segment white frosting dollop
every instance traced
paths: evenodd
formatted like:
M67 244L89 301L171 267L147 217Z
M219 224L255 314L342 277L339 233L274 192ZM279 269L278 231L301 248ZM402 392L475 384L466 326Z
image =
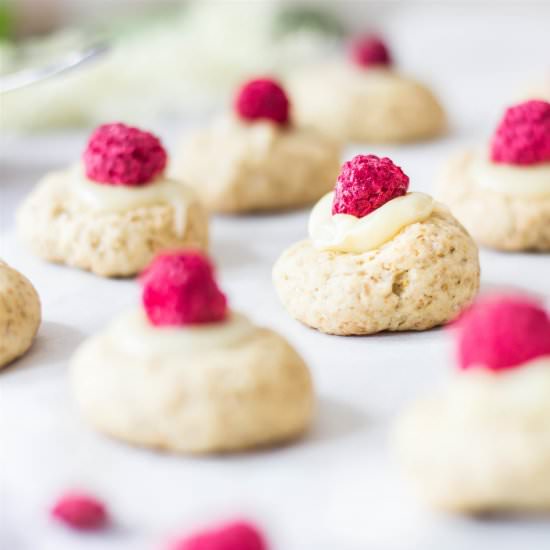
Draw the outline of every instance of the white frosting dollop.
M212 323L174 327L155 326L150 323L143 309L139 309L123 314L112 322L105 334L113 342L114 346L128 354L143 357L181 356L237 345L253 335L257 328L243 315L232 311L226 320Z
M343 252L360 253L378 248L386 242L390 240L402 229L406 226L427 219L433 211L435 202L429 195L416 192L392 199L374 211L361 218L346 214L332 214L333 192L324 196L313 208L309 220L308 229L311 240L317 249Z
M526 197L546 196L550 194L550 162L527 165L516 165L492 162L487 152L483 151L476 154L472 164L472 175L479 186L505 194Z

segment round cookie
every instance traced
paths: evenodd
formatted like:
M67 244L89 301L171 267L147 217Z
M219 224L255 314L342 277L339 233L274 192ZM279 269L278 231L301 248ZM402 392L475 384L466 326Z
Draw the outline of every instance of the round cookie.
M309 326L329 334L346 335L370 334L382 331L425 330L449 321L476 296L479 285L479 265L477 248L466 231L445 208L439 206L428 219L408 226L392 239L377 249L359 254L317 250L309 239L298 242L283 253L274 266L273 279L279 298L292 317Z
M550 405L548 399L550 388L550 320L539 307L522 303L516 298L491 298L475 306L486 310L495 305L494 312L483 312L473 324L469 318L462 330L468 333L468 342L462 341L461 357L474 356L477 362L461 364L463 370L456 373L447 388L432 397L424 398L408 408L396 424L393 441L397 455L407 478L428 503L437 508L468 514L506 512L537 512L550 510ZM532 352L520 363L511 365L510 360L517 361L517 355L530 348ZM507 334L512 343L508 345L502 334ZM469 349L474 343L482 349Z
M38 294L30 282L23 275L0 260L0 369L22 355L29 349L38 330L41 319L41 307Z
M455 154L448 162L440 174L436 187L436 197L449 206L454 215L463 223L475 240L484 245L497 249L511 251L531 250L546 251L550 250L550 195L536 198L506 193L481 186L472 170L472 166L476 161L478 153L473 150Z
M467 151L456 155L448 161L438 180L436 194L439 199L449 205L453 213L480 243L498 249L512 251L526 250L550 251L550 103L536 100L519 104L508 109L493 137L488 151Z
M200 262L193 259L193 253L160 256L145 274L143 299L145 309L121 316L103 332L91 338L78 349L71 362L73 387L79 407L88 421L100 431L133 444L183 453L210 453L236 451L278 443L295 438L305 431L312 419L314 399L311 376L302 359L282 337L270 330L255 326L242 315L228 311L218 289L204 280L210 275L202 269ZM171 267L158 269L160 263Z
M196 131L184 141L171 167L172 175L190 183L207 209L214 212L234 214L295 208L310 204L319 198L331 188L337 175L340 162L340 147L338 143L321 135L317 131L298 127L292 123L291 113L280 109L272 112L272 104L282 100L279 96L266 102L265 110L250 112L250 104L256 107L259 99L251 96L250 87L261 99L274 93L270 87L255 88L256 84L271 81L257 80L246 84L237 96L236 113L223 116L215 121L210 127Z
M17 213L17 225L20 238L37 255L47 260L88 270L102 276L132 276L142 270L158 251L184 246L206 248L208 238L208 226L207 215L192 190L183 184L164 178L162 169L146 182L124 182L125 177L142 176L136 167L126 165L128 171L118 174L107 166L103 175L98 169L104 158L90 160L83 168L79 166L47 175L26 199ZM124 125L107 125L98 129L116 127ZM125 163L112 162L117 169ZM97 172L89 173L88 164ZM112 181L100 181L104 176Z
M390 143L408 142L432 138L441 134L446 128L445 114L439 102L428 88L415 80L400 74L393 69L389 58L366 64L366 58L361 61L352 49L353 62L334 62L303 70L290 78L287 84L293 103L295 117L299 124L312 127L335 139L357 142Z
M333 201L333 213L327 215L316 231L318 209L325 210L323 202L318 203L310 218L310 239L296 243L282 254L273 268L273 280L280 300L291 316L308 326L329 334L344 335L362 335L383 331L424 330L447 322L472 301L478 290L480 272L477 247L466 231L444 207L425 195L412 193L396 198L385 196L382 206L370 197L357 192L350 199L363 206L367 203L372 210L360 218L347 213L334 213L341 204L330 196L323 200ZM336 244L327 247L318 237L323 231L327 234L327 221L335 224ZM414 213L412 217L401 222L401 207ZM416 201L429 208L418 217ZM380 175L380 159L371 155L375 162L374 172ZM345 239L339 237L337 222L341 222ZM347 196L338 190L342 178L337 185L336 199ZM375 242L368 241L373 236L384 235ZM358 157L349 163L354 168Z

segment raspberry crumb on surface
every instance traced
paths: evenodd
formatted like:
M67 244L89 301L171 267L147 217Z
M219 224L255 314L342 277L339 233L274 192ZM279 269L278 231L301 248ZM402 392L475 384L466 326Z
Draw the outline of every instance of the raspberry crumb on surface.
M95 497L85 493L75 491L66 493L59 498L51 509L51 513L52 517L70 527L79 530L95 530L100 529L106 526L108 522L108 515L104 504Z
M490 156L493 162L522 165L528 165L546 162L550 162L550 103L542 100L532 100L518 104L507 109L503 118L497 128L491 142Z
M249 81L242 86L238 92L236 97L234 107L240 118L250 121L265 119L270 120L281 126L286 125L289 121L289 101L286 93L282 87L277 81L267 78L262 78Z
M543 307L534 300L526 296L497 294L480 298L469 308L463 312L451 326L457 329L457 343L458 361L460 368L465 369L476 366L498 371L516 367L542 356L550 355L550 317Z
M264 538L257 528L249 522L243 521L236 521L222 526L207 530L185 537L170 544L167 550L267 550L267 545Z
M227 301L225 296L220 290L215 280L213 267L209 259L201 252L192 250L163 253L157 256L141 275L141 282L143 286L142 302L150 322L156 326L180 326L210 323L223 321L227 316Z
M349 47L349 53L352 60L358 65L362 67L385 66L390 66L392 63L392 59L386 44L379 36L373 35L367 35L358 37L352 40Z
M141 186L151 182L164 171L167 161L167 154L160 140L154 134L120 123L100 125L92 134L83 155L83 160L86 176L92 181L103 184L114 185Z
M380 158L374 155L358 155L351 160L344 163L336 184L332 209L332 214L349 214L360 218L367 215L392 199L406 194L409 183L409 177L388 158Z

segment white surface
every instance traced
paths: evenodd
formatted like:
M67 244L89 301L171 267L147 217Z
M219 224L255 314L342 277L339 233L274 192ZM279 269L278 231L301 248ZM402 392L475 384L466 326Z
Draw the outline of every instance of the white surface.
M1 256L27 275L35 284L43 300L44 321L36 344L28 355L0 375L0 391L2 458L0 547L8 549L150 549L167 534L212 519L243 515L259 520L272 537L274 550L437 549L455 549L517 548L519 543L535 549L548 539L550 526L542 521L471 521L436 515L423 508L403 487L390 457L387 441L389 425L402 406L446 377L450 369L446 334L440 330L414 334L386 334L365 338L334 338L306 329L290 319L278 303L270 282L270 266L284 247L305 235L306 213L214 220L212 251L233 306L260 322L279 330L294 343L312 367L319 396L319 416L308 439L287 448L238 456L198 459L169 456L127 447L92 432L77 416L67 384L67 361L76 345L138 299L137 285L131 280L103 280L83 272L43 263L19 247L12 228L13 210L41 173L75 157L84 137L62 136L7 143L2 161ZM45 510L64 487L84 487L105 497L120 528L103 536L74 536L49 523ZM483 286L485 290L504 284L549 295L550 263L547 255L511 255L482 250ZM411 177L413 189L428 191L435 163L452 149L452 139L438 143L384 150L405 168Z
M451 368L447 335L441 329L417 334L386 334L364 338L332 338L307 329L290 319L278 303L270 281L271 265L283 248L306 234L306 212L261 217L223 218L213 220L212 252L233 307L249 314L256 321L277 329L291 340L311 365L319 398L318 420L306 440L286 448L234 456L201 459L170 456L127 447L93 432L78 418L67 384L67 361L76 346L120 311L136 303L139 287L131 280L103 280L86 273L43 263L20 248L13 231L14 209L42 173L73 161L81 151L85 133L3 140L0 161L0 255L34 282L42 298L44 321L35 345L27 356L0 374L0 548L8 550L139 550L158 547L167 535L219 519L246 515L264 526L275 550L476 550L550 547L550 524L543 519L471 520L436 514L424 508L404 486L392 461L387 440L390 424L404 405L444 380ZM529 74L536 74L545 60L522 63L543 35L543 16L524 29L519 50L503 38L517 23L502 16L495 25L512 60L498 62L493 75L483 70L491 58L469 41L455 65L463 72L458 76L445 60L445 52L435 52L443 31L429 33L418 49L398 17L389 32L404 33L400 57L410 61L409 68L420 67L429 51L435 56L433 72L457 123L450 137L434 143L403 147L371 147L360 150L390 155L411 176L411 189L429 192L437 167L455 148L477 140L495 124L495 113ZM84 487L106 499L117 526L103 535L74 535L49 521L46 511L55 496L68 487ZM550 256L481 251L483 291L506 285L550 296ZM454 30L457 39L486 32L482 22L473 20L466 26ZM174 138L176 131L159 132Z

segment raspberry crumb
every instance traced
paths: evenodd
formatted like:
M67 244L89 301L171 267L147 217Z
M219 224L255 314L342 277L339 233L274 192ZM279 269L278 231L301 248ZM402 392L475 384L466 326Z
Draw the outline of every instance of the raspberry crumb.
M127 126L121 123L114 123L101 125L92 134L83 155L83 159L86 176L91 180L98 183L114 185L140 186L151 182L164 171L167 161L167 154L160 140L154 135L136 128Z
M363 217L380 207L392 199L406 194L409 183L409 177L388 158L380 158L374 155L358 155L351 160L344 163L336 184L332 211L333 215L339 213L352 215L359 218Z
M459 366L463 369L479 366L498 371L515 367L541 356L550 355L550 316L536 301L526 297L517 295L497 295L480 298L451 325L458 329L457 340L458 358Z
M169 546L169 550L267 550L267 545L263 537L256 527L247 522L240 521L230 523L220 527L195 534L178 541Z
M542 100L531 100L508 108L493 137L491 144L491 159L495 162L522 165L528 165L546 162L550 162L550 103Z
M187 250L188 251L163 253L157 256L141 276L141 282L143 286L142 302L150 322L156 326L180 326L218 322L224 320L227 315L227 301L225 296L220 290L215 280L213 266L207 257L200 252Z
M51 510L51 514L55 519L64 523L70 527L79 530L96 530L106 526L108 519L108 515L104 504L91 495L79 492L69 492L60 497Z
M282 126L287 124L289 120L289 101L286 93L279 83L274 80L267 78L262 78L249 81L242 86L236 97L234 106L237 113L240 117L246 120L268 119Z
M386 45L380 37L375 35L367 35L352 40L349 48L349 52L352 60L358 65L362 67L383 66L390 66L392 63L392 58Z

